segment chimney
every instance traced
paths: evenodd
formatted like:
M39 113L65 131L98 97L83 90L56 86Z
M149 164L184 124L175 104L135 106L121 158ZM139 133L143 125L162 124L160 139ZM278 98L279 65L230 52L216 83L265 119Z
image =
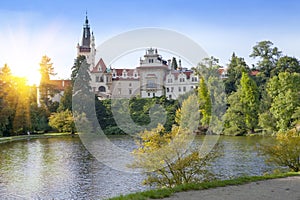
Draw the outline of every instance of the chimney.
M171 59L168 59L168 69L171 70Z

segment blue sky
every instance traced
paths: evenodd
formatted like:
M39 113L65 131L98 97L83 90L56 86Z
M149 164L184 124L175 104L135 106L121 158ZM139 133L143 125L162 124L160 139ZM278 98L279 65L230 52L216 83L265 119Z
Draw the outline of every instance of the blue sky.
M249 64L256 62L248 57L251 52L251 48L260 40L270 40L286 54L300 58L300 28L299 24L300 16L299 8L300 4L297 0L275 1L268 0L234 1L210 0L132 0L109 0L61 1L56 0L48 1L13 0L1 2L0 9L0 40L1 44L0 53L0 67L7 63L16 74L27 75L38 68L38 64L41 58L45 54L52 58L53 66L58 74L56 78L68 78L76 53L76 45L80 39L86 10L87 10L90 23L96 38L96 45L100 45L104 41L120 33L134 29L146 27L159 27L177 31L191 38L206 50L208 54L219 58L221 64L226 65L233 51L239 56L244 57ZM127 67L136 63L123 63Z

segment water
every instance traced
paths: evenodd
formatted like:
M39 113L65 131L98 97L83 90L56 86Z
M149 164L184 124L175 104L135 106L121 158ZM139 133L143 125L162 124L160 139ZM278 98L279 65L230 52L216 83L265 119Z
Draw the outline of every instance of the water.
M63 138L56 138L40 139L0 144L0 199L102 199L118 195L148 189L140 184L144 178L142 174L131 174L114 170L98 162L84 147L79 138L65 137ZM264 157L258 155L255 148L256 144L265 139L256 137L221 137L220 140L224 147L224 156L216 161L212 169L217 173L220 174L219 178L229 178L242 175L260 175L267 171L273 170L264 164ZM117 145L130 148L134 148L134 144L130 138L126 137L111 137L110 139Z

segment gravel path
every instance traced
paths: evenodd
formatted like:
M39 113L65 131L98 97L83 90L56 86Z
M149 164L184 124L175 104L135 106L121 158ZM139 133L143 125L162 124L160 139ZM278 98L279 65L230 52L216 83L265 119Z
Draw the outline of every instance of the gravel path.
M296 177L291 177L261 181L246 184L237 186L230 186L204 190L183 192L177 193L168 198L162 200L300 200L300 176L294 176Z

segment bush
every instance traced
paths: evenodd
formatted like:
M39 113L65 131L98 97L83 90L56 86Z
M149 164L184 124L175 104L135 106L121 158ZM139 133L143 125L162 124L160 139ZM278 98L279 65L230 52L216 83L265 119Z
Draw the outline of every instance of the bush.
M262 145L261 149L262 153L266 154L268 157L267 162L270 163L274 163L280 166L287 167L291 170L295 172L296 172L300 171L300 135L298 131L294 130L290 130L290 131L279 133L277 133L276 137L276 141L274 144Z
M147 179L144 180L144 184L157 186L160 187L173 187L177 185L188 183L210 180L214 177L212 173L207 170L207 168L213 160L219 156L218 145L209 153L200 152L197 147L189 149L190 143L194 136L190 134L185 130L177 126L173 126L171 132L166 132L162 125L158 125L158 127L148 131L146 130L140 134L140 140L137 141L138 149L134 150L133 154L136 160L130 167L139 168L147 175Z

